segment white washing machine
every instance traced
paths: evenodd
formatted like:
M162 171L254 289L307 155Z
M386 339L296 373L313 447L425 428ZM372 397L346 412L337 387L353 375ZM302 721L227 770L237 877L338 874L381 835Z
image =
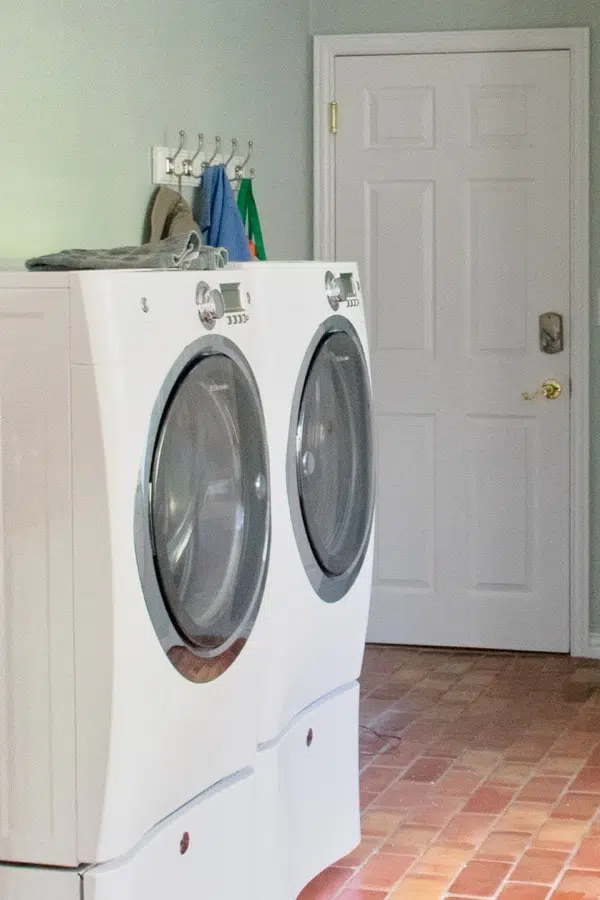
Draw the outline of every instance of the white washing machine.
M166 900L196 900L200 897L222 900L261 898L255 879L255 847L252 833L254 822L249 812L254 806L254 782L244 772L209 790L150 830L129 853L111 862L74 869L47 868L38 866L0 865L0 897L4 900Z
M266 630L261 696L260 743L256 766L259 804L259 833L271 835L261 843L261 885L265 899L292 900L306 883L322 869L349 851L359 841L358 746L358 680L364 651L372 578L373 552L374 468L370 375L364 305L355 263L254 263L241 268L253 277L257 317L262 324L266 365L263 398L271 461L273 530L269 590L259 628Z
M256 320L248 306L244 272L130 272L36 273L0 272L0 565L2 576L0 627L0 896L12 900L67 899L72 885L83 883L85 900L154 900L168 895L186 900L204 892L213 899L252 898L254 783L252 767L256 752L259 642L249 640L265 593L271 528L268 456L259 384L262 349Z

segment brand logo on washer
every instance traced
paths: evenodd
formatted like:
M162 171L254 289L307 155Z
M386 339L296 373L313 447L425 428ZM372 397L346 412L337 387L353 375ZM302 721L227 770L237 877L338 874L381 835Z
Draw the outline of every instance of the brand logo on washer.
M208 388L209 392L228 391L230 387L229 384L223 383L221 384L211 384Z

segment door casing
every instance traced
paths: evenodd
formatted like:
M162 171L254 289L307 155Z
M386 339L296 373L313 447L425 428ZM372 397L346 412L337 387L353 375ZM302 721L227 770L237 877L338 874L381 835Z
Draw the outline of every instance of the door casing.
M590 530L589 411L590 249L589 83L590 32L588 28L522 30L314 36L314 164L313 183L314 259L335 260L335 136L330 133L329 104L335 100L335 59L339 56L351 56L549 50L568 50L571 58L571 237L570 259L571 279L571 383L572 387L570 431L570 595L571 655L600 658L600 636L590 635Z

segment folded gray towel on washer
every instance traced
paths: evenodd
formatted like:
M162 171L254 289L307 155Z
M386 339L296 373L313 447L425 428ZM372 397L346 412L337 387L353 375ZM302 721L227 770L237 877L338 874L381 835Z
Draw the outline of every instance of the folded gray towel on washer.
M25 262L26 269L34 271L63 270L116 269L189 269L209 270L222 268L227 264L228 258L227 252L222 248L214 248L203 246L199 236L194 230L183 234L175 235L154 243L136 246L94 250L80 249L65 250L55 253L29 259Z

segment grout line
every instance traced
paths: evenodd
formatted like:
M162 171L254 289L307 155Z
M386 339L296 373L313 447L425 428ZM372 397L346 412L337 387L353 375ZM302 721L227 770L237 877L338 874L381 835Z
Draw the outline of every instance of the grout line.
M569 775L558 772L541 772L545 760L560 757L554 748L570 732L585 731L584 722L577 729L577 720L585 717L585 711L597 710L600 720L600 707L594 700L596 695L592 694L583 704L573 705L573 713L563 722L563 726L553 738L552 742L544 754L537 760L506 760L506 754L510 752L510 747L489 751L496 753L499 757L492 769L482 773L478 782L466 798L455 798L463 801L447 818L426 847L421 850L409 868L386 894L389 899L402 882L414 869L454 817L464 813L464 809L473 795L493 774L500 765L511 763L531 767L529 777L515 788L510 802L497 814L487 834L473 847L468 860L450 879L449 885L444 896L450 898L448 891L460 873L475 857L488 837L496 828L499 822L509 809L520 803L547 806L548 813L543 823L528 836L529 840L517 859L512 862L504 861L510 868L493 897L499 896L527 852L533 847L540 832L551 818L552 812L572 788L575 781L600 742L600 736L595 746L588 749L578 768ZM404 731L413 725L439 723L440 732L428 741L415 741L421 745L421 754L405 765L398 768L397 775L383 788L376 792L361 814L378 812L400 815L397 828L391 834L375 837L375 846L359 866L348 870L348 877L333 896L339 897L352 879L376 856L380 853L385 843L404 826L419 828L437 827L424 824L406 822L411 814L408 810L404 817L401 810L390 807L377 807L376 803L384 793L398 784L411 766L423 758L443 758L451 761L448 769L433 782L428 783L433 787L456 766L460 765L464 753L477 752L478 747L464 746L462 756L447 757L442 754L431 753L432 744L443 741L446 729L454 724L464 714L468 712L469 706L485 697L486 692L500 674L506 675L515 669L518 656L507 656L507 664L503 669L478 670L476 658L468 669L460 673L448 673L444 678L449 679L445 692L438 698L431 698L431 708L443 703L445 694L455 690L458 683L470 674L489 674L490 682L484 684L476 697L464 705L463 710L455 719L441 720L431 716L426 717L427 706L416 712L415 719L399 730L397 735L381 746L364 765L362 772L368 771L369 767L378 765L382 768L397 768L378 762L378 757L398 746ZM544 804L537 801L520 800L516 799L535 778L565 778L565 784L561 792L551 803ZM569 853L556 847L556 852L566 852L564 864L552 885L542 885L550 891L555 889L578 852L583 841L590 833L598 814L596 813L590 820L575 820L586 824L585 832ZM395 701L390 698L388 708L367 719L367 727L376 728L377 720L387 714L395 703L401 704L402 698L416 689L421 682L416 682ZM389 684L395 675L405 666L410 666L418 655L405 659L374 687L365 696ZM529 739L535 743L535 727L544 728L541 724L524 728L525 737L530 729L534 729ZM557 680L566 682L568 673L559 670L555 673ZM434 668L420 680L434 679L438 669ZM581 793L597 796L600 805L600 796L591 791L581 791ZM515 786L498 784L499 789L508 789ZM420 659L427 659L427 653L421 652ZM534 882L511 882L517 884L534 884ZM493 699L503 700L508 698L497 697ZM481 752L486 752L486 748L482 745ZM460 735L455 742L461 743ZM429 784L426 782L414 782L420 784ZM467 736L464 741L473 739ZM456 676L449 680L450 674ZM515 743L519 740L517 732ZM397 707L394 711L402 712ZM438 668L443 669L444 663ZM590 734L595 736L593 729Z

